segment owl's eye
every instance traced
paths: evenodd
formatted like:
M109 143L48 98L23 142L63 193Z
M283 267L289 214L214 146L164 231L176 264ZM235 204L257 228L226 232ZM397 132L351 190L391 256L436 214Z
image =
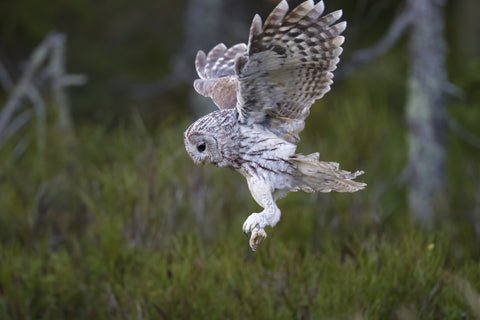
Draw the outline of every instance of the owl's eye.
M197 150L201 153L205 151L206 147L206 145L207 144L203 143L197 146Z

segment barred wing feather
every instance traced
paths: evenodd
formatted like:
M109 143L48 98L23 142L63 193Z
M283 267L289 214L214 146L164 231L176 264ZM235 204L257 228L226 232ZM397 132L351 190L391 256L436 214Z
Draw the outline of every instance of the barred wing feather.
M289 9L287 1L282 0L268 17L263 25L260 16L256 15L251 25L248 45L241 43L228 48L222 43L214 47L207 55L202 51L198 52L195 63L199 79L195 80L194 87L198 93L211 98L220 109L236 108L240 124L259 124L291 143L297 143L299 139L298 134L304 129L304 121L309 114L309 110L314 101L329 91L333 76L332 72L339 61L344 37L340 35L346 29L346 21L335 24L342 14L341 10L322 16L324 9L323 0L315 4L313 0L306 0L287 15Z
M206 56L202 50L198 51L195 63L197 72L200 78L194 81L194 87L197 92L205 96L210 97L220 109L235 108L237 103L238 82L238 78L235 72L235 58L238 56L246 56L247 52L247 46L243 43L238 44L228 48L222 43L214 47Z
M261 124L288 141L295 143L299 140L298 133L304 128L304 120L309 114L309 109L315 100L320 98L329 91L333 76L331 72L335 69L342 51L341 45L345 39L340 34L346 29L346 22L334 24L342 15L341 10L322 16L325 7L322 1L316 4L311 0L304 2L287 15L288 3L284 0L271 13L262 27L262 19L256 14L251 25L248 47L248 56L237 56L235 67L239 82L237 98L237 107L240 123L249 124Z

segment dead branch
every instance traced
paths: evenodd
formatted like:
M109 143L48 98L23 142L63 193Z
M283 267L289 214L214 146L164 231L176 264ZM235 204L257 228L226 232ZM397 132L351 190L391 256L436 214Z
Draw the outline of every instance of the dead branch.
M480 148L480 137L479 137L474 134L473 134L461 125L453 118L451 116L447 116L447 123L449 128L454 132L462 139L469 144L477 148Z
M86 77L82 75L69 75L65 74L65 42L66 38L64 34L56 33L47 36L33 52L30 57L22 74L18 82L15 86L6 69L0 63L0 81L5 90L9 92L9 96L7 101L0 113L0 147L9 138L13 135L32 118L23 112L15 118L15 114L19 112L23 105L22 103L25 97L31 103L35 114L37 130L37 143L40 150L44 150L45 140L46 110L44 101L40 92L37 87L36 82L41 74L49 75L42 82L49 81L55 105L57 109L58 123L60 127L71 131L70 108L65 88L71 85L83 85L86 81Z
M223 11L230 7L230 1L222 0L213 0L209 1L199 0L189 0L187 4L186 14L184 19L185 29L184 40L182 46L172 62L173 67L170 73L151 83L135 84L129 87L129 97L135 100L148 100L159 96L183 84L191 85L194 74L193 62L197 51L201 48L206 49L214 45L216 40L221 32L221 24L222 20L218 18L223 16Z
M412 21L413 16L410 9L406 8L401 14L397 16L384 36L377 44L369 48L359 50L353 55L352 59L341 68L335 75L336 78L343 78L349 75L357 69L367 63L375 59L384 53L393 46L408 28Z
M22 98L28 91L30 87L30 83L33 83L33 79L35 74L47 56L50 48L50 41L48 36L33 52L27 64L24 72L19 82L12 91L9 98L0 115L0 144L4 139L4 133L15 111L20 107Z
M58 119L58 123L61 128L71 131L70 107L67 94L64 88L65 62L65 46L66 36L63 34L57 34L52 37L52 48L50 60L47 70L50 72L52 81L51 89L57 110Z
M31 112L28 110L22 112L14 118L13 119L10 123L6 130L5 135L5 139L3 140L7 140L9 138L16 132L20 129L30 120L31 116Z

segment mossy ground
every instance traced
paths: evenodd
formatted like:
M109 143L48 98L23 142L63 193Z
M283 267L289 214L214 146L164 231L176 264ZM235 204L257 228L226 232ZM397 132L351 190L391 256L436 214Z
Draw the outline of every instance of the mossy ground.
M323 160L340 162L346 170L364 169L366 174L358 179L368 183L368 188L355 194L315 194L293 193L278 202L283 214L280 223L273 229L267 229L268 237L255 253L251 251L241 228L244 219L258 208L249 195L244 179L237 173L213 167L196 168L183 149L183 131L191 120L172 114L155 126L145 125L135 112L127 124L108 130L98 124L78 124L74 139L64 137L53 125L49 127L46 150L41 154L33 142L19 158L12 157L13 139L0 152L0 319L415 319L474 319L480 317L480 240L475 233L475 216L480 205L478 201L480 164L479 151L450 132L448 138L448 191L436 225L426 232L412 223L405 202L405 187L401 174L406 162L402 100L386 89L392 83L371 85L359 78L345 82L313 108L298 151L305 153L320 151ZM459 107L451 112L475 133L480 113L477 105L473 108ZM34 128L24 136L34 137Z

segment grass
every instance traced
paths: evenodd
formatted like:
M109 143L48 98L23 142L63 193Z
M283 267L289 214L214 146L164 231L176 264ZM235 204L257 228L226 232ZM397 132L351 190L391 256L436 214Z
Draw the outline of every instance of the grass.
M258 208L249 195L244 179L236 173L213 167L196 168L183 149L183 131L191 121L173 114L155 127L146 126L135 114L129 124L108 130L97 124L79 124L74 141L66 140L53 126L49 128L46 153L39 154L32 144L20 158L11 157L14 140L0 152L0 319L474 319L480 317L480 246L473 225L480 186L476 178L480 171L478 150L461 141L453 134L449 135L449 192L446 196L446 214L431 231L425 231L412 224L405 203L401 173L406 160L402 103L386 89L391 83L368 86L360 74L357 79L347 81L313 108L298 151L307 153L319 150L323 160L339 161L346 170L364 169L368 189L355 194L315 194L293 193L278 202L284 216L275 228L267 230L268 238L254 254L240 228L244 219ZM478 107L454 111L459 118L479 117ZM33 130L24 134L33 138Z

